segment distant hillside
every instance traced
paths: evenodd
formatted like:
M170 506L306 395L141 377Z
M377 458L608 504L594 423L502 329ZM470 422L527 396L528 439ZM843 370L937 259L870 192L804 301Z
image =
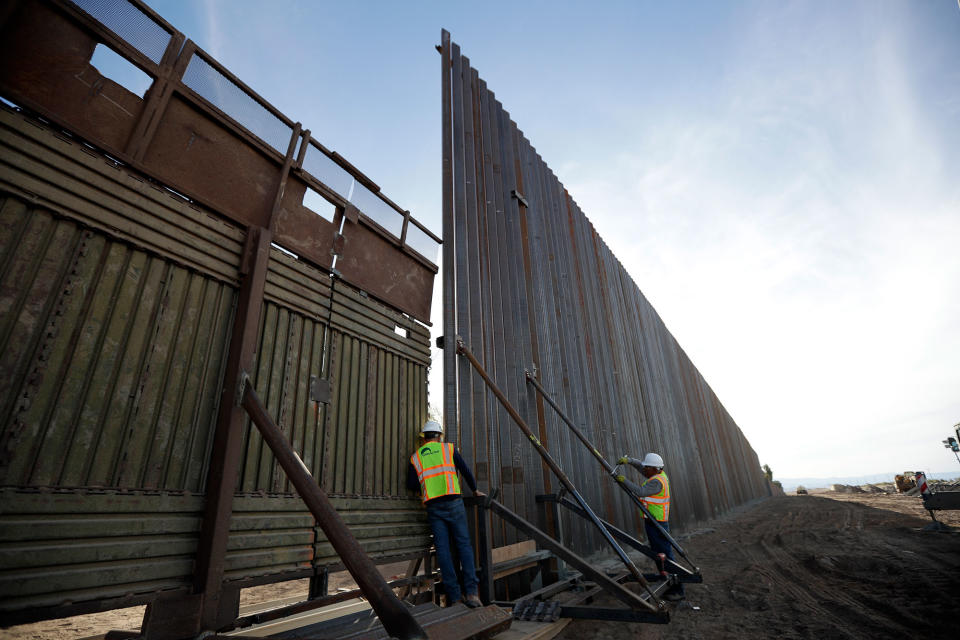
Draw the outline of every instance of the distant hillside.
M794 491L799 484L808 489L821 488L828 488L833 484L859 485L883 482L893 482L896 472L890 472L860 476L813 478L773 478L780 481L785 491ZM953 471L931 472L927 474L928 479L953 479L960 476L960 471L954 470Z

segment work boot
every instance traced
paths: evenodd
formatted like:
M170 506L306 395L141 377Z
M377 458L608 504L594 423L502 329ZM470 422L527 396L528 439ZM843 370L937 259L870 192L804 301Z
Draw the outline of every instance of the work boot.
M483 606L482 602L479 598L477 594L469 594L463 597L462 601L467 607L472 608L478 608Z
M655 562L657 569L661 576L665 577L667 576L666 565L666 561L667 559L665 553L658 553L655 557Z

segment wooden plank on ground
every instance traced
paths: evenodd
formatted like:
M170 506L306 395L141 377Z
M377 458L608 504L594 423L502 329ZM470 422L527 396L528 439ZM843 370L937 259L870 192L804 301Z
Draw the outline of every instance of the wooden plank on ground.
M315 610L293 615L282 619L248 627L244 629L229 632L223 635L242 637L246 636L263 637L298 628L311 624L343 616L370 608L370 604L365 600L359 598L352 600L335 604Z
M573 620L569 618L564 618L552 623L531 621L520 621L514 620L509 629L496 635L492 640L549 640L557 636Z
M536 542L533 540L529 540L492 549L492 560L494 564L500 563L520 557L536 551Z

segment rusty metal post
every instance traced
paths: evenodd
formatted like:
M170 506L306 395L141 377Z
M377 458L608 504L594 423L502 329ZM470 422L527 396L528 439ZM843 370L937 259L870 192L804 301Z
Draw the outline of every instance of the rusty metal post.
M370 603L384 627L391 636L405 640L426 640L427 636L409 609L404 606L371 561L330 502L326 494L316 482L302 461L261 403L245 374L242 405L308 508L315 518L344 564Z
M583 498L577 489L532 431L506 397L487 374L479 362L459 337L457 343L457 352L465 356L473 367L485 382L517 425L532 444L541 457L558 478L562 484L576 500L582 509L588 513L589 518L635 579L650 595L655 601L659 601L640 571L615 540Z
M562 420L588 449L611 477L616 478L616 470L576 426L570 420L533 375L527 370L526 379L530 383L556 412ZM616 482L619 487L627 494L634 503L665 537L677 551L693 568L695 573L699 573L699 569L690 559L679 544L660 524L651 514L639 498L624 483Z
M240 291L221 397L220 411L215 431L206 488L207 501L197 553L194 591L203 595L201 623L204 628L218 628L228 621L229 612L221 612L220 597L230 520L242 449L243 414L239 407L237 392L240 372L252 364L256 347L258 326L269 259L271 235L268 230L257 227L249 228L242 269L245 275Z
M440 46L442 75L441 89L442 93L442 237L443 241L442 254L442 324L445 340L443 347L443 414L444 422L451 431L457 421L456 348L453 338L456 333L455 271L454 264L454 208L452 128L451 64L450 33L442 29Z
M495 599L493 570L492 551L489 528L489 501L493 496L486 496L474 499L477 511L476 519L477 525L477 554L481 571L479 578L479 594L484 604L489 604Z

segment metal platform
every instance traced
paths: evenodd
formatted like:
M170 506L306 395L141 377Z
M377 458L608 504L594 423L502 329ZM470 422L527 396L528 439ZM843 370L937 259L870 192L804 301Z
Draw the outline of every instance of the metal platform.
M415 619L426 632L431 640L481 640L492 637L510 627L512 616L499 607L493 606L471 609L462 604L441 608L431 602L410 609ZM288 640L385 640L391 637L380 622L373 610L365 610L334 619L316 623L269 636L273 638ZM225 639L232 636L216 636Z

